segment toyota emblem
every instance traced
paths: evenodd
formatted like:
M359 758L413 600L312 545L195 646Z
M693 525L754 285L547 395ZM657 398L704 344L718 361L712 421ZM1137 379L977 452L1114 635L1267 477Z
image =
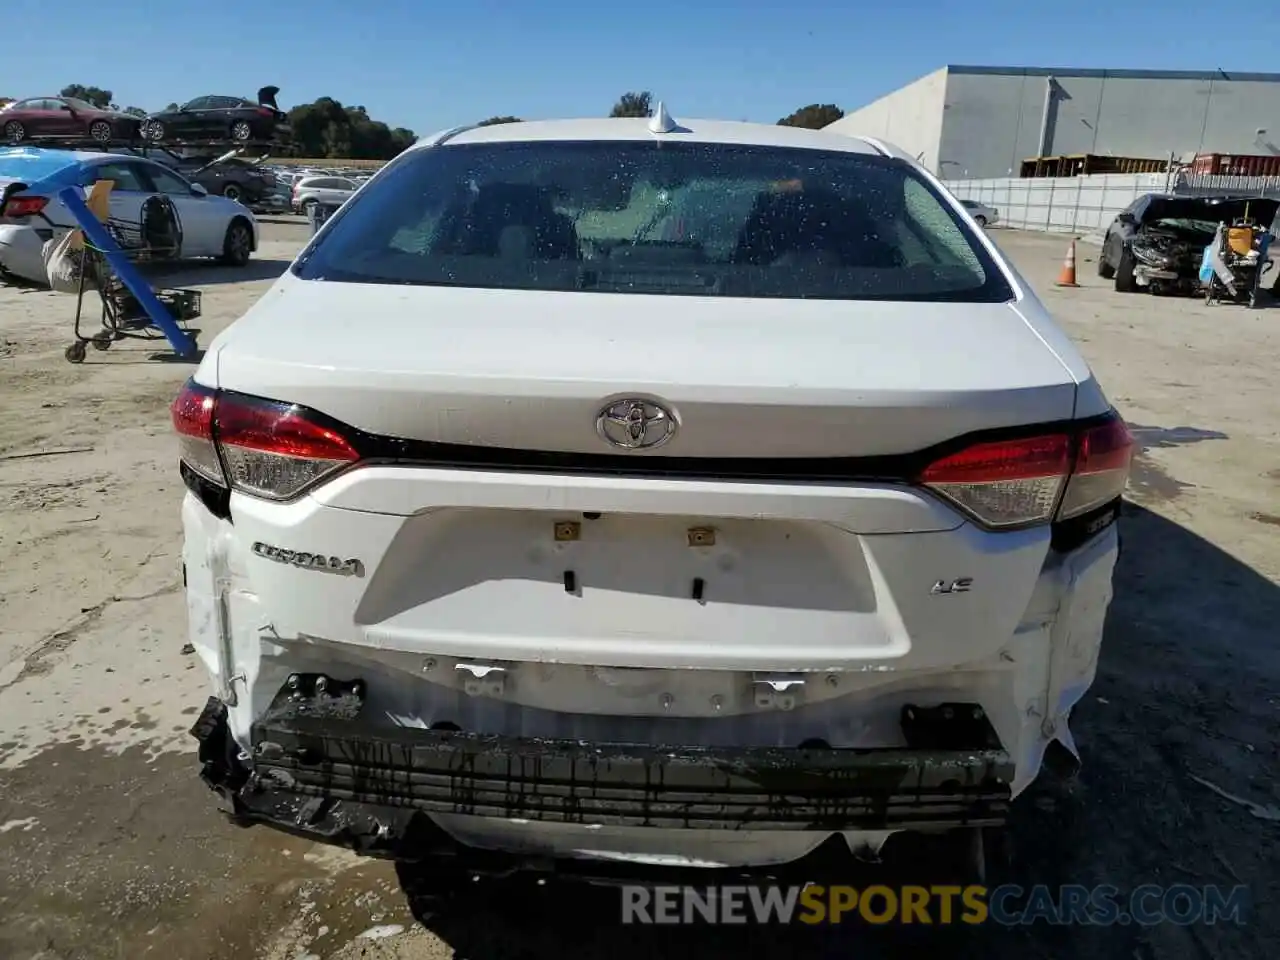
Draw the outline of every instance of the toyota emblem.
M653 449L666 443L676 432L678 425L675 415L672 411L653 401L636 398L628 398L611 402L599 411L596 422L597 431L601 438L614 447L630 450Z

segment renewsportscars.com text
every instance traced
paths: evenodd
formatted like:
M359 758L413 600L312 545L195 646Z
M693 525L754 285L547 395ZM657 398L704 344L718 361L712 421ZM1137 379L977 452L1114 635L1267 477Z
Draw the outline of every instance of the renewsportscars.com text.
M1037 924L1105 926L1134 924L1148 926L1164 923L1179 925L1245 923L1249 900L1247 887L1142 885L1126 892L1115 886L1064 885L1059 887L1006 885L992 888L981 886L819 886L621 887L623 924L832 924L836 923L962 925L998 924L1008 926Z

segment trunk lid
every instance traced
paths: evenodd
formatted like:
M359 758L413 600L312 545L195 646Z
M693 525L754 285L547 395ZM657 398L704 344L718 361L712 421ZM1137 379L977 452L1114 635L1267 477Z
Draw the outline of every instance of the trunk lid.
M669 442L644 456L744 458L866 456L911 452L972 431L1069 419L1073 415L1076 386L1066 366L1009 304L907 303L759 300L303 282L288 274L216 343L218 387L303 404L369 433L413 440L559 453L602 454L613 450L597 433L596 418L608 399L653 397L673 411L681 425Z

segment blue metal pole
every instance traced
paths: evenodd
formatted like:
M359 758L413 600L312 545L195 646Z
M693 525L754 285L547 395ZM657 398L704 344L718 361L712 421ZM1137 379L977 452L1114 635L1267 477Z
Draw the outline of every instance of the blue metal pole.
M197 345L177 324L156 296L150 285L130 262L103 225L86 205L79 187L67 187L59 192L59 198L78 222L88 241L105 256L112 269L133 295L151 320L163 333L180 357L191 357L197 352Z

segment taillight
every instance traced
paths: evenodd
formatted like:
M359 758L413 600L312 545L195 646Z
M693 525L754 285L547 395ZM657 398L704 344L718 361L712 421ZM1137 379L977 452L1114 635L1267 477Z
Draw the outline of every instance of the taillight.
M1078 437L1074 467L1058 512L1058 519L1066 519L1082 515L1119 497L1124 491L1129 473L1133 451L1133 438L1122 418L1116 415L1102 424L1085 430Z
M180 438L180 456L189 469L215 484L264 499L289 500L324 478L360 459L357 451L335 426L326 423L322 416L296 405L232 393L213 391L189 380L171 407L174 426Z
M933 462L917 477L920 483L942 495L985 526L997 529L1017 528L1078 516L1117 499L1123 492L1127 479L1133 441L1122 419L1114 413L1104 421L1078 432L1064 432L976 444Z
M0 212L0 216L12 218L19 218L40 214L49 201L47 197L37 196L13 196L8 199Z
M225 486L225 479L213 438L213 421L216 392L188 380L171 406L171 415L174 428L179 438L180 460L201 477L221 486Z

